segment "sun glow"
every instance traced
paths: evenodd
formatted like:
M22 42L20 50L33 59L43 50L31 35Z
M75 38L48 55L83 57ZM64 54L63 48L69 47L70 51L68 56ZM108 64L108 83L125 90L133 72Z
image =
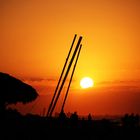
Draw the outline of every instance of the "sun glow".
M84 88L89 88L94 86L94 82L91 78L87 77L85 77L81 79L80 84L81 88L86 89Z

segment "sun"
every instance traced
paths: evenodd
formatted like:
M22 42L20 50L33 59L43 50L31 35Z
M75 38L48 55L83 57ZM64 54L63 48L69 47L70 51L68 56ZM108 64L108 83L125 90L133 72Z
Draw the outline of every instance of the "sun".
M85 77L81 79L80 84L81 88L85 89L88 88L95 86L94 85L94 80L93 82L92 78L88 77Z

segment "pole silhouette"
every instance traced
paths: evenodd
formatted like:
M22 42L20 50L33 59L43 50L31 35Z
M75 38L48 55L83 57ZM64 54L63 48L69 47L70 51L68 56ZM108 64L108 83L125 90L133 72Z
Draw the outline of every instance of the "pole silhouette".
M64 77L61 85L55 100L51 110L50 111L49 117L50 116L51 117L54 110L59 97L65 82L69 72L74 59L77 52L80 44L81 44L82 36L80 36L76 47L72 57L69 64L68 68Z
M54 100L56 96L56 94L58 90L61 80L63 75L68 61L73 47L75 41L77 36L77 34L75 34L74 38L72 43L67 57L65 63L63 67L63 69L61 74L56 88L52 99L48 109L47 116L48 118L49 116L49 114L51 110L52 106L54 102Z

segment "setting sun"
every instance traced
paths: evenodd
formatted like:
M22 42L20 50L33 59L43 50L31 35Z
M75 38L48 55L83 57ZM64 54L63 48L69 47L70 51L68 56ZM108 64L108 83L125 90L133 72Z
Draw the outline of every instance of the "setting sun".
M81 88L85 88L83 89L88 88L95 86L94 85L94 83L92 79L88 77L85 77L81 79L80 84Z

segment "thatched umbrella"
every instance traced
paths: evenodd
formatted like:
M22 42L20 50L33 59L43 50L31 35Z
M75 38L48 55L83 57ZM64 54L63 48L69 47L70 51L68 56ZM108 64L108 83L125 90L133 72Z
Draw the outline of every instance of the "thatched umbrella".
M38 95L38 94L34 88L27 84L7 74L0 72L0 107L4 107L5 109L6 105L12 104L16 104L17 102L26 103L30 102L36 99Z

